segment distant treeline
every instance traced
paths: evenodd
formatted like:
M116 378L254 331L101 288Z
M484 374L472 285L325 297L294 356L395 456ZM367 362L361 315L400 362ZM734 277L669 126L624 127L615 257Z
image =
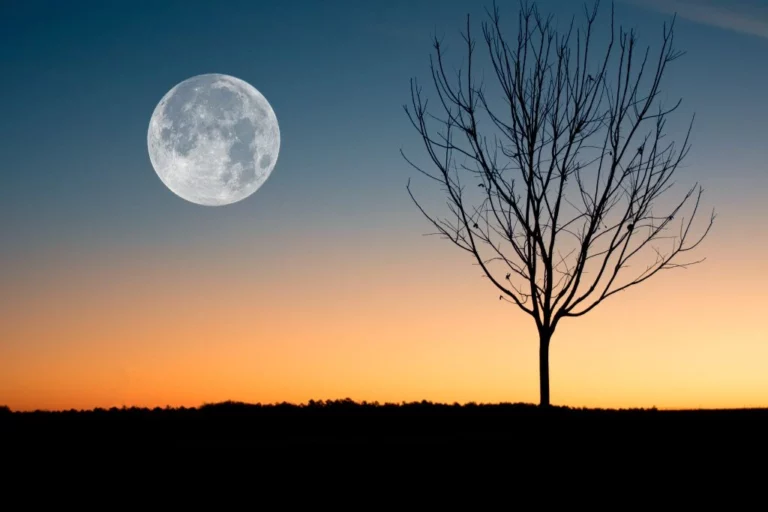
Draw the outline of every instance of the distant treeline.
M658 413L664 415L699 415L768 414L768 408L718 409L694 409L660 410L656 407L648 408L624 408L616 409L556 406L545 408L529 403L484 403L470 402L462 404L455 402L451 404L427 401L428 400L395 403L391 402L365 401L357 402L349 398L332 400L311 400L306 403L297 404L289 402L271 403L267 404L236 401L227 401L215 403L205 403L198 407L147 407L127 406L106 408L55 410L15 411L4 405L0 405L0 414L45 415L56 415L120 413L190 413L197 412L210 414L227 413L265 414L286 412L343 411L379 411L383 412L405 411L414 412L418 411L431 413L444 412L475 414L498 413L568 416L618 415L623 416L641 413L644 417L651 413Z
M24 414L59 413L63 414L80 413L96 413L126 411L151 411L155 412L168 411L237 411L278 410L282 411L292 409L331 409L335 410L366 409L421 408L425 407L436 408L492 408L539 409L537 405L525 403L498 403L494 404L470 402L463 404L456 402L450 404L433 402L424 400L420 401L394 403L390 402L381 403L377 401L370 402L366 401L357 402L349 398L332 400L311 400L306 403L281 402L264 404L260 403L249 403L238 401L227 401L215 403L205 403L198 407L173 407L169 406L161 407L144 407L128 406L105 408L98 408L82 410L75 409L51 411L47 410L23 411ZM7 406L0 406L0 413L7 412L23 412L13 411ZM555 407L552 409L572 409L568 407Z
M128 407L86 410L17 412L5 407L0 407L0 437L17 441L68 443L77 438L82 441L117 440L123 445L131 441L156 440L170 443L181 440L212 439L217 441L246 440L265 445L347 443L372 445L412 443L457 443L473 446L477 443L510 444L521 448L532 439L542 436L564 442L584 443L588 439L621 439L644 443L660 438L677 444L689 442L708 431L721 436L727 430L738 434L734 439L763 438L768 428L768 409L666 411L654 409L629 409L617 410L559 407L541 408L537 405L521 403L477 404L444 404L425 401L405 403L356 402L350 399L309 402L305 404L252 404L230 401L205 405L195 408L150 408Z

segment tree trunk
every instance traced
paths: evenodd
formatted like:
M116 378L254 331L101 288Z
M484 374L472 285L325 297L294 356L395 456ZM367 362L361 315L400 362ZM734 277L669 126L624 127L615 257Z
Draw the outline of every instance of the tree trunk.
M545 331L541 331L540 336L539 364L540 378L540 407L549 407L550 405L549 363L549 348L551 337L551 333Z

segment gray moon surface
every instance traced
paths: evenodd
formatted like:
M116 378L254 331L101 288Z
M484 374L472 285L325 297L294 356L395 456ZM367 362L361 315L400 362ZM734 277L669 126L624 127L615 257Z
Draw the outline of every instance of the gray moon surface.
M232 204L250 196L262 186L274 169L280 149L280 132L276 116L270 104L258 90L243 80L225 74L203 74L182 81L165 94L155 108L150 120L147 138L148 150L151 163L160 180L176 195L195 204L213 206Z

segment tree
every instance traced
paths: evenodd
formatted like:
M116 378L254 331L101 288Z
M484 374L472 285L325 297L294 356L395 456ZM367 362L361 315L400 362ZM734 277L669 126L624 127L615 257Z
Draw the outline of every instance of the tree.
M499 11L495 3L481 27L492 80L498 87L496 97L476 75L478 63L469 15L462 35L467 67L449 78L443 44L435 37L429 66L440 112L431 112L416 79L411 79L411 106L404 105L407 116L422 138L430 167L415 164L400 150L407 163L439 185L448 200L444 216L430 215L414 196L409 178L407 190L423 215L437 228L437 234L469 253L505 299L535 319L539 340L540 406L550 406L549 347L560 320L585 315L609 297L649 279L662 270L687 267L705 260L679 262L679 258L699 245L714 224L714 209L702 234L691 241L691 226L698 212L703 190L696 184L672 203L662 204L674 184L671 179L690 149L691 119L682 147L664 141L667 117L681 105L681 100L666 109L660 97L660 87L667 65L684 54L673 48L674 21L664 25L658 57L651 57L650 47L639 51L635 31L615 27L613 7L604 51L593 58L599 0L590 8L584 5L585 26L575 31L573 19L567 31L558 31L552 16L544 17L535 6L521 1L516 39L511 42L503 33ZM636 263L645 255L653 256L638 270Z

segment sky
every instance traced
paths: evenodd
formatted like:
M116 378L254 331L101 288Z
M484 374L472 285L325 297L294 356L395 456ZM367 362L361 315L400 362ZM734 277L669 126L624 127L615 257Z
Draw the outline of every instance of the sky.
M193 406L227 400L267 403L349 398L359 401L538 402L538 340L532 319L504 301L467 254L437 237L406 192L411 177L415 192L440 202L399 153L424 159L422 143L402 109L410 99L409 78L428 79L431 35L442 35L459 58L458 36L469 12L479 24L485 5L474 1L339 1L116 2L15 0L0 4L0 296L0 403L17 410L139 406ZM586 316L563 321L552 342L550 361L552 404L573 406L691 408L768 406L768 330L765 323L768 190L768 99L768 9L762 1L626 0L615 3L617 20L636 29L643 44L656 44L673 10L677 12L676 45L688 53L670 66L663 90L671 98L684 98L671 126L680 141L692 113L696 115L689 155L676 178L686 186L698 181L705 189L703 209L718 211L715 227L696 254L708 259L690 269L663 273L608 300ZM153 110L165 93L180 81L202 73L225 73L248 81L268 99L280 124L281 148L274 172L250 198L224 207L203 207L183 200L166 188L153 170L147 150L147 129ZM575 2L552 0L537 2L564 24L579 10ZM499 3L504 19L514 21L517 3Z

